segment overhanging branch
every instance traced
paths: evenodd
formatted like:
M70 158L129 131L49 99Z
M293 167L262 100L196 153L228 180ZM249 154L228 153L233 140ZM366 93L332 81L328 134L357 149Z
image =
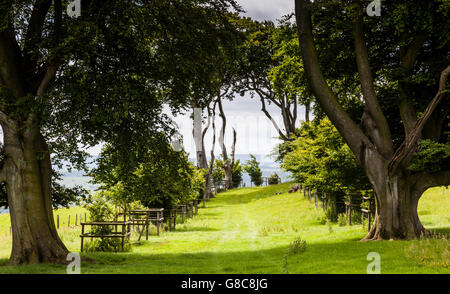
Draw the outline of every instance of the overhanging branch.
M362 165L365 165L363 153L367 147L374 149L373 145L354 121L349 116L338 102L335 95L327 83L321 71L313 37L311 19L309 8L310 1L304 0L295 0L295 10L303 63L309 85L322 108L344 139L352 151L356 156Z
M357 12L353 24L354 46L355 48L356 60L362 91L366 106L370 115L374 122L373 127L367 129L375 145L381 154L387 158L391 157L394 151L391 135L388 123L376 96L374 85L374 81L369 61L368 53L363 34L363 24L362 9L359 1L356 6Z
M391 174L395 173L398 167L409 154L413 151L415 146L421 135L424 126L431 115L443 98L445 93L447 78L450 73L450 65L444 69L441 73L438 92L432 100L428 105L422 116L417 120L415 126L407 136L400 147L396 151L393 157L388 166L388 170Z

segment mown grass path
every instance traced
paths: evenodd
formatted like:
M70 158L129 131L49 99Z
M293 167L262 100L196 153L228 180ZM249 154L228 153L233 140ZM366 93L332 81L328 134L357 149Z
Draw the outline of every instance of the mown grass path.
M133 246L132 252L120 253L86 253L85 255L96 260L96 264L82 263L81 273L184 273L188 274L201 273L283 273L283 257L290 243L296 238L300 237L308 243L305 253L288 257L289 273L366 273L366 268L369 262L366 258L369 252L378 252L381 257L381 273L450 273L449 267L438 265L405 254L413 243L418 245L418 241L400 241L358 242L366 234L360 225L339 227L336 223L330 227L322 222L323 213L321 209L315 209L301 193L285 194L291 184L282 184L268 187L237 189L222 193L207 203L207 207L199 209L199 214L182 225L178 225L176 232L165 232L160 236L151 236L149 240ZM449 190L440 188L427 192L420 204L421 219L426 227L447 235L450 231L450 217L448 209L450 203ZM0 248L0 273L65 273L65 267L56 265L46 265L11 267L5 266L10 248L10 241L2 238ZM64 241L71 251L79 251L79 228L60 232ZM437 258L448 258L447 254ZM274 195L278 192L284 192L280 195Z

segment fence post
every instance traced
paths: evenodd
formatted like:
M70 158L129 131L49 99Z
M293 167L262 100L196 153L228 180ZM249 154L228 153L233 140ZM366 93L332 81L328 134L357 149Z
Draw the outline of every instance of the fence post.
M86 213L84 213L84 219L85 223L87 219L86 217Z
M59 229L59 215L57 215L57 229Z
M70 227L70 214L68 217L68 227Z
M78 214L76 214L75 225L76 226L77 226L78 216Z
M317 191L314 191L314 195L315 209L317 209Z

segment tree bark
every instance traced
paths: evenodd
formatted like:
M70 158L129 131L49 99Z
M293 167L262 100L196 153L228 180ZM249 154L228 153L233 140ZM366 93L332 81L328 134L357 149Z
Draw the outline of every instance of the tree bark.
M24 264L34 264L43 262L54 263L65 263L68 251L58 236L54 222L51 200L51 170L50 157L47 146L40 132L34 117L31 115L25 126L19 129L15 123L11 121L1 123L4 135L4 143L5 159L2 172L6 183L12 230L13 243L9 264L13 265Z
M233 188L232 181L232 171L234 166L235 154L236 136L236 132L233 128L233 142L232 146L231 159L229 159L224 140L225 136L226 124L226 117L222 106L220 93L217 100L220 115L222 120L222 126L219 138L220 145L222 150L222 154L224 166L225 178L225 189L227 190Z
M208 125L203 131L202 128L201 121L196 121L194 117L193 126L193 130L194 142L196 146L196 152L197 164L198 168L203 169L209 170L207 161L205 148L204 143L204 138L207 131L209 127L209 119L208 121ZM203 198L204 201L208 200L213 197L211 190L211 177L209 172L205 174L205 188ZM197 106L193 105L194 113Z
M379 156L367 156L366 172L373 186L375 194L376 204L376 211L373 226L363 241L389 239L413 239L428 235L429 233L423 226L419 219L417 211L418 201L425 190L422 185L418 187L416 178L407 171L403 170L394 175L389 175L387 167L387 161L383 159Z
M308 122L310 121L310 109L311 105L310 105L311 103L309 102L305 104L305 121Z

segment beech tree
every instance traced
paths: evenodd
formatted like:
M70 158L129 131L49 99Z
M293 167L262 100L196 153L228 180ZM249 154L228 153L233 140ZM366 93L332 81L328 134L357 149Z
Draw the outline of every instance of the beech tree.
M305 120L309 121L311 95L305 86L303 73L298 48L298 40L295 27L290 22L288 16L281 19L276 27L270 20L262 23L243 18L240 23L247 35L247 39L241 47L239 70L240 70L239 79L233 88L243 96L247 91L253 98L256 94L261 104L261 110L270 121L283 141L291 141L291 135L295 133L296 125L298 121L298 105L305 105ZM267 109L267 105L274 105L279 109L282 120L281 124L275 121L272 114Z
M419 220L417 212L418 202L424 191L431 187L450 184L450 172L447 166L441 166L439 170L410 171L409 167L415 158L419 139L428 139L448 145L449 113L447 78L450 72L448 61L449 30L448 5L439 1L402 1L382 2L382 17L368 17L360 1L345 2L296 0L295 7L301 52L309 86L323 110L342 136L363 168L375 191L377 208L374 224L364 240L417 238L428 233ZM364 108L361 118L355 120L343 107L339 97L330 83L338 74L358 77ZM340 66L336 64L324 64L323 60L336 53L335 62L348 61Z
M78 145L91 146L108 141L125 155L128 142L140 142L145 145L149 133L170 129L167 117L161 115L162 103L169 102L174 109L180 109L194 93L196 97L204 97L212 68L198 63L218 47L219 30L227 26L226 15L231 6L236 6L234 1L126 1L82 1L81 17L73 18L67 16L61 0L3 1L0 6L0 124L3 130L4 154L0 176L0 181L5 183L11 220L13 241L10 264L50 262L65 262L68 251L58 236L54 223L51 199L52 173L51 156L56 155L78 162L84 158Z

